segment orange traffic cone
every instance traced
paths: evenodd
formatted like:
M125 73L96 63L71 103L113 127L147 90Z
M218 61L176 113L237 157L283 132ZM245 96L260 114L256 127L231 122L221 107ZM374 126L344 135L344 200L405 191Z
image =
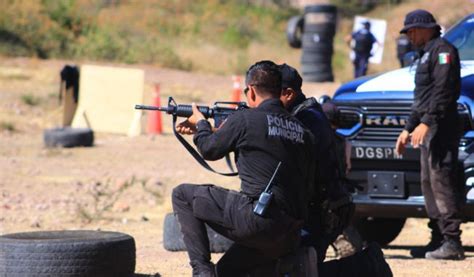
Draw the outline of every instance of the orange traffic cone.
M149 111L148 118L148 133L151 134L161 134L162 132L162 123L161 112L159 111ZM160 97L160 86L159 84L155 84L155 90L152 95L152 105L157 106L161 106Z
M241 80L240 76L234 75L232 77L233 84L232 99L233 102L240 102L241 100L240 95L241 97Z

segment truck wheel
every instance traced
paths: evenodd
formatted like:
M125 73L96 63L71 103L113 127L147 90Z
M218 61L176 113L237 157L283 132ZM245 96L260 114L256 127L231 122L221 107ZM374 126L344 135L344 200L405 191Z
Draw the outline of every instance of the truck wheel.
M122 233L95 231L76 231L46 231L8 234L0 237L0 276L23 276L27 277L40 276L72 276L76 277L97 276L111 277L115 276L126 277L133 276L135 269L135 243L133 237Z
M186 251L186 247L183 240L183 236L181 232L181 228L179 222L176 217L174 213L170 213L165 216L164 222L163 237L163 245L166 250L171 251ZM210 244L210 249L212 253L222 253L228 250L233 243L232 241L221 235L208 226L206 226L209 240Z
M406 218L357 218L354 223L355 226L364 240L369 241L367 242L373 241L377 242L381 246L385 246L395 239L401 231L405 223Z

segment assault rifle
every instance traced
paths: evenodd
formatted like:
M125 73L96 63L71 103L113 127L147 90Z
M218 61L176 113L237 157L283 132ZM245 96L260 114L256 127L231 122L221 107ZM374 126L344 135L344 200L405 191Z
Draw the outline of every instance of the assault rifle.
M238 110L244 109L248 108L245 102L224 102L215 102L213 107L205 106L198 106L199 111L203 114L206 119L213 118L214 122L215 128L219 128L219 127L225 120L229 115ZM191 105L178 105L172 97L169 97L168 103L167 107L150 106L142 105L135 105L135 109L148 110L162 111L177 117L190 117L193 113Z
M194 158L205 168L220 175L229 176L236 176L238 172L234 172L229 155L226 155L226 162L232 172L230 173L222 173L215 171L193 147L176 131L176 126L177 117L189 117L193 114L192 105L178 105L172 97L169 97L167 107L139 105L135 105L135 109L161 111L166 113L172 115L172 120L173 132L176 137ZM221 124L225 121L228 116L236 111L248 108L245 102L215 102L214 106L198 106L199 111L203 114L206 119L213 118L215 128L219 128Z

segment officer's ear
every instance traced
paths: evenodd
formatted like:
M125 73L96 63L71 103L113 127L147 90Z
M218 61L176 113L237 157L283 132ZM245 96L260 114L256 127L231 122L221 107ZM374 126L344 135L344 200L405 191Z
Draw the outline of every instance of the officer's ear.
M246 95L248 104L251 107L256 107L257 93L256 95L255 87L253 86L249 86L248 85L249 89Z
M296 97L296 92L291 88L286 88L282 89L281 97L280 98L283 103L290 103L294 101Z

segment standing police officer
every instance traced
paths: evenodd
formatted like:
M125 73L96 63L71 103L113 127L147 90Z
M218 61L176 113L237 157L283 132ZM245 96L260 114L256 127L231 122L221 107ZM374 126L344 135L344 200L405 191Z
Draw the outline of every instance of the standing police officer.
M194 276L215 276L214 267L210 259L209 243L205 227L205 223L219 233L231 239L235 242L219 261L215 269L219 276L240 276L259 265L268 263L296 248L299 242L299 231L307 215L308 199L311 195L314 170L312 136L298 121L285 110L279 98L281 91L281 74L277 65L270 61L261 61L250 67L246 74L246 89L244 90L250 109L238 111L229 116L219 129L213 132L210 124L193 104L193 115L186 121L177 126L178 131L185 134L194 133L194 142L203 157L208 160L220 159L230 152L234 152L241 182L241 192L232 191L212 185L203 185L181 184L173 190L172 196L173 208L180 223ZM280 161L281 165L273 183L273 196L266 214L262 216L253 212L259 197L271 178Z
M355 43L353 48L355 55L353 62L354 66L354 79L366 75L368 67L369 59L372 55L372 49L374 43L378 43L374 35L370 32L371 24L369 21L365 21L362 28L356 32L352 33L351 36L346 38L346 42L350 45L352 39Z
M460 94L460 62L457 49L447 41L440 37L440 27L436 22L432 14L424 10L416 10L407 14L404 23L404 28L399 32L407 34L413 45L419 49L421 57L418 61L415 77L414 101L411 114L404 130L399 136L396 145L396 149L399 154L403 153L406 144L411 140L411 145L416 148L420 147L421 157L421 186L425 201L426 210L430 220L428 225L432 230L432 238L427 246L410 251L413 257L425 257L429 259L465 259L464 252L461 244L460 215L460 209L461 203L457 187L458 145L460 137L459 127L460 123L457 111L457 100Z

